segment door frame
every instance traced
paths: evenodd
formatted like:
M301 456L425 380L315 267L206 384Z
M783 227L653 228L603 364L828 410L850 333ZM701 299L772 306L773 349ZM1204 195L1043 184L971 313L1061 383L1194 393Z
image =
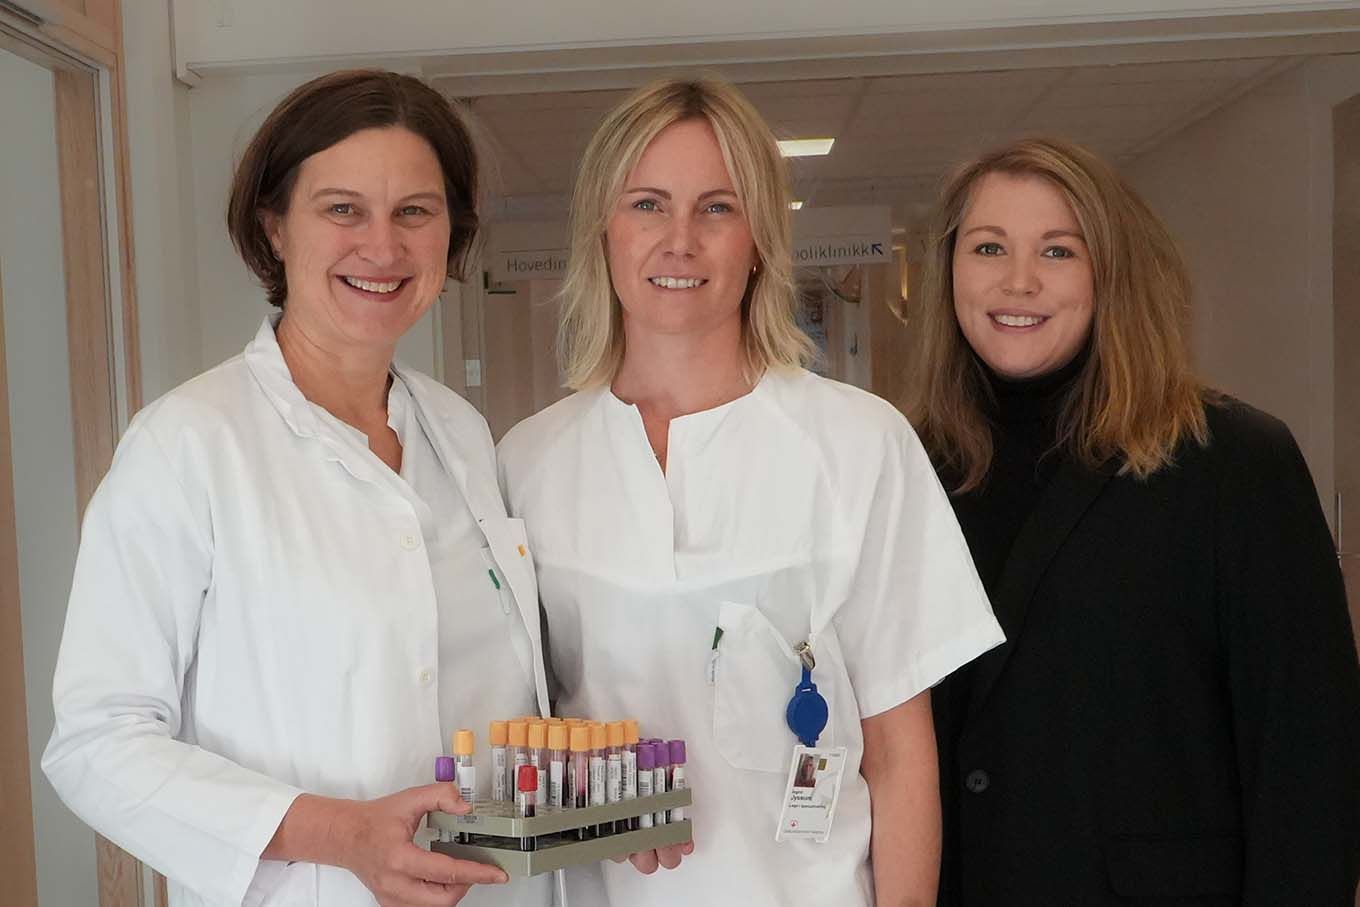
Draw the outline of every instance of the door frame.
M63 251L65 278L77 507L81 513L111 460L116 440L130 413L140 407L141 395L120 0L11 0L0 7L0 45L54 72ZM0 789L10 821L0 824L0 869L10 903L37 905L37 888L23 659L7 377L0 345L0 726L6 733L0 748ZM95 834L100 907L144 907L148 887L141 863ZM153 883L156 904L165 904L163 879ZM3 342L3 313L0 309L0 338Z

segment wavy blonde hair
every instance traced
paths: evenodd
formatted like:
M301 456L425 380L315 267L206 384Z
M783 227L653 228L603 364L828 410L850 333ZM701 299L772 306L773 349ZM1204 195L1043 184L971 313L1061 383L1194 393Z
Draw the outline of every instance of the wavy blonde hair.
M770 367L799 367L810 361L816 349L796 324L796 294L793 280L787 170L772 132L755 108L732 85L713 79L657 81L631 95L607 115L585 150L574 190L570 220L570 256L563 288L558 350L566 385L576 390L610 383L623 361L625 346L621 308L610 279L605 244L605 230L628 176L651 141L663 130L678 121L703 118L712 128L750 227L758 263L742 302L744 355L751 378Z
M921 288L910 317L916 340L906 409L926 447L960 494L984 484L993 456L992 430L982 406L992 393L984 367L963 336L954 309L952 270L957 233L976 185L989 173L1043 178L1063 195L1079 222L1092 260L1094 309L1089 355L1061 408L1055 445L1091 468L1118 459L1120 472L1144 479L1170 464L1178 446L1188 438L1205 445L1209 439L1203 405L1207 393L1190 369L1185 329L1191 294L1188 271L1171 235L1149 207L1106 162L1078 145L1050 138L1026 138L1010 143L959 166L946 182L933 214Z

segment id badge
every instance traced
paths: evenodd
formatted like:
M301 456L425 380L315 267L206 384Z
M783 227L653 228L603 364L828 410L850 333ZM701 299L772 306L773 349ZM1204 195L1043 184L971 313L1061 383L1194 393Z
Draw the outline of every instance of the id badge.
M797 840L810 840L820 843L826 842L830 835L847 757L847 747L818 748L798 745L794 750L775 837L776 841Z

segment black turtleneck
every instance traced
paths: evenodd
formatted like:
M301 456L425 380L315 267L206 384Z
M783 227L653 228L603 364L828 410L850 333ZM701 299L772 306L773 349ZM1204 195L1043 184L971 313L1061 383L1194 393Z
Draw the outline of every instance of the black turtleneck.
M1018 533L1067 453L1056 449L1058 420L1064 399L1087 358L1083 353L1060 369L1032 379L1006 379L980 362L991 388L993 398L983 405L993 431L994 454L990 469L981 487L953 499L955 512L969 544L979 574L989 595L994 595L1003 567Z

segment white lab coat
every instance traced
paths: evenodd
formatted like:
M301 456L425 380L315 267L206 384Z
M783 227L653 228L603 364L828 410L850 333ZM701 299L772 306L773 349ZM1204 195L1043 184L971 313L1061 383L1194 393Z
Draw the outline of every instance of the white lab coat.
M486 423L467 402L427 377L398 367L426 435L485 538L466 585L439 605L421 525L410 500L394 490L392 474L372 453L328 427L292 381L273 334L274 316L242 354L165 395L135 418L87 511L54 686L56 725L41 764L61 797L88 824L171 878L172 904L368 907L376 902L352 874L339 868L258 860L297 793L368 799L432 781L433 757L447 751L449 729L487 718L547 707L535 579L522 522L504 515ZM475 891L468 904L546 904L547 879ZM460 671L439 663L440 636L461 630L493 643L459 651ZM449 676L485 678L475 689L455 689ZM499 592L486 572L491 566L503 577Z
M603 389L575 394L523 422L502 439L498 454L510 512L526 520L549 627L550 660L561 684L559 712L601 719L636 716L645 736L686 739L696 851L678 870L644 877L627 865L608 864L567 873L571 907L715 904L771 905L808 904L853 907L872 903L869 793L859 770L863 749L861 720L902 704L1003 639L955 518L918 439L901 415L877 397L800 370L767 373L751 393L729 404L670 422L666 473L658 468L637 410ZM785 724L785 708L801 674L795 646L806 639L817 661L813 678L830 704L830 720L819 745L848 747L847 766L829 842L773 840L795 739Z

